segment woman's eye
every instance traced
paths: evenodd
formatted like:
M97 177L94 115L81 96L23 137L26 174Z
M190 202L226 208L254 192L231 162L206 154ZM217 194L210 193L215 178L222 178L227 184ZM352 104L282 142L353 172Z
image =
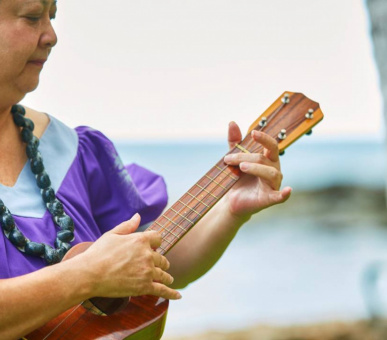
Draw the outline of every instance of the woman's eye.
M40 21L42 17L40 16L25 16L25 18L29 21L33 23L39 22ZM56 16L57 15L51 15L50 18L50 20L55 20Z
M40 20L40 16L26 16L25 18L30 21L36 23L34 22L38 22Z

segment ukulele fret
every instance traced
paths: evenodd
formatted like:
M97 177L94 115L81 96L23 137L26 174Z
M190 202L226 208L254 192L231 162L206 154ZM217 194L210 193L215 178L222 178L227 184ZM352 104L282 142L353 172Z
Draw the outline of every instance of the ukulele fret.
M168 243L168 245L172 245L173 243L168 240L168 239L164 237L162 241L163 243L164 241Z
M221 187L226 191L239 179L239 177L235 177L232 175L232 171L229 166L228 166L223 169L220 168L216 166L212 170L215 172L212 174L213 178L212 181ZM218 169L222 170L219 174L216 170Z
M201 216L201 214L193 208L188 205L185 203L180 199L177 201L182 204L187 208L194 212L198 215ZM192 200L191 201L192 203Z
M215 175L215 178L211 178L210 176L206 175L198 182L200 188L201 187L202 187L204 191L217 200L224 194L225 190L225 189L219 182L214 180L216 177ZM211 171L207 173L210 175Z
M179 228L183 231L187 231L182 227L176 222L175 222L167 216L166 215L166 214L168 211L166 213L161 216L162 217L163 217L173 224L175 226Z
M155 224L159 226L160 228L157 229L159 231L160 231L160 229L161 227L161 229L163 233L166 232L170 232L167 228L167 227L158 222L160 221L156 220L155 220L154 223ZM154 227L152 227L154 228L150 227L146 230L156 230ZM161 215L159 219L162 217Z
M163 226L157 221L154 222L154 223L161 227L162 230L161 235L163 239L163 241L165 241L171 245L172 245L177 241L175 240L179 240L179 236L177 235L172 231ZM168 240L168 236L170 236L171 234L174 238L172 241ZM146 230L154 230L153 228L149 228Z
M205 177L206 177L223 189L226 190L227 190L226 187L225 187L216 181L215 180L215 179L210 178L206 173Z
M193 224L194 222L190 220L179 212L175 210L172 208L171 207L171 211L175 212L177 214L184 219L190 223Z
M231 172L227 172L225 171L230 169L227 167L223 168L225 169L220 168L217 164L215 167L219 170L222 172L220 173L224 173L227 174L225 175L229 177L234 181L236 181L240 178L236 177L233 177Z
M200 212L192 208L188 205L189 204L191 203L195 204L195 202L191 201L186 204L180 199L180 200L175 203L170 209L178 215L184 220L192 224L195 224L197 220L201 218L202 216L202 212ZM199 204L196 204L196 209L198 205Z
M172 235L177 239L179 238L179 236L175 234L172 230L166 229L162 232L164 233L168 233Z
M195 185L199 187L202 191L204 191L212 196L216 199L218 199L218 197L214 195L203 187L201 186L197 183Z
M198 201L200 202L198 203L201 203L207 207L205 208L209 208L209 206L197 197L196 196L192 194L188 191L187 194L191 195L190 196Z

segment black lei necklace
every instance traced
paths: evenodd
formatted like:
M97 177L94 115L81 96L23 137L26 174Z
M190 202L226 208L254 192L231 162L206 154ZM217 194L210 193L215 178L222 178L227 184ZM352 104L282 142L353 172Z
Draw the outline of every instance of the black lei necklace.
M52 217L54 222L59 228L55 242L55 248L46 244L34 242L25 237L15 224L14 219L10 212L0 198L0 221L2 229L5 235L20 251L30 255L41 257L50 265L60 262L65 254L71 247L70 242L74 241L74 223L71 217L64 212L63 205L56 197L54 189L51 186L51 182L49 176L45 171L41 155L38 149L39 143L39 139L33 135L34 125L32 121L25 117L25 109L19 105L14 105L11 110L15 124L22 128L21 133L22 139L26 144L26 153L30 162L31 170L35 176L37 185L40 189L43 200L49 211Z

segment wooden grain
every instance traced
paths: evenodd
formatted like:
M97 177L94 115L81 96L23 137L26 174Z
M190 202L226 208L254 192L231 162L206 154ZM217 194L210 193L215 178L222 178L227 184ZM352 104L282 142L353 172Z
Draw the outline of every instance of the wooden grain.
M324 118L318 103L311 100L301 93L297 93L286 91L257 118L249 128L248 134L253 130L259 130L267 133L279 141L279 151L282 152L299 138L309 131ZM263 129L257 127L262 118L265 117L269 119L279 108L278 115ZM278 140L278 134L282 128L286 128L287 134L286 140ZM313 119L306 119L305 115L310 108L314 110ZM290 100L288 104L283 104L282 99L286 93L289 94L289 98Z
M166 319L169 302L167 300L153 296L131 297L130 302L125 309L117 313L106 316L100 316L89 312L81 306L77 306L67 311L49 322L44 326L26 336L27 340L39 340L43 339L52 340L56 339L67 340L120 339L124 339L130 336L130 340L153 340L160 339L163 332Z

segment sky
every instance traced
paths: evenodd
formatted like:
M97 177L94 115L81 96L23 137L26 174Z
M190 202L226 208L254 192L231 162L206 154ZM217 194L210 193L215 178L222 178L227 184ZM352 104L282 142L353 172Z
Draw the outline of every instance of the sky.
M51 114L73 127L80 125L88 125L101 130L111 138L135 140L156 140L165 139L208 140L225 138L229 121L235 120L245 132L251 123L284 91L301 92L320 104L326 118L314 130L314 136L325 138L384 137L382 104L369 30L368 16L362 0L269 0L165 0L59 1L54 25L59 41L42 73L40 87L23 100L23 104Z

